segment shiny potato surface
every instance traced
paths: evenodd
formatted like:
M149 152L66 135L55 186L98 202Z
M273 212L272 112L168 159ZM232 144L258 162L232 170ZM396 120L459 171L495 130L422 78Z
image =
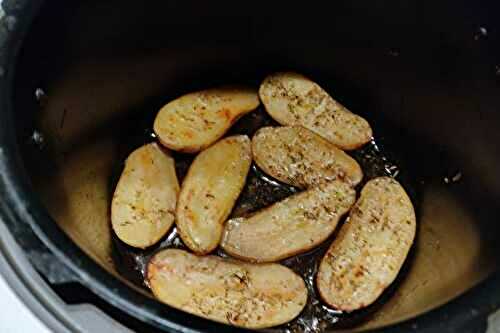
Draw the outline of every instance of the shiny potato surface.
M231 211L244 185L251 163L251 146L250 139L244 135L238 135L225 138L199 153L191 165L182 185L176 212L176 225L183 241L191 250L199 254L205 254L210 252L218 246L222 235L224 223Z
M344 224L321 262L316 279L317 287L321 298L328 304L337 309L349 312L365 307L373 303L394 280L400 270L414 240L416 229L416 222L414 209L410 200L402 186L394 179L387 177L380 177L369 181L362 190L360 197L350 212L348 221Z
M179 186L175 170L174 161L168 152L155 143L151 143L141 147L130 154L126 161L125 166L114 193L111 208L111 214L112 228L120 240L133 247L144 248L151 246L160 240L172 226L174 220L177 197L179 190Z
M160 142L170 149L177 151L191 153L197 152L209 146L223 136L233 123L245 114L255 109L260 104L257 92L250 88L238 87L222 87L187 94L172 101L161 108L154 121L154 130Z
M332 181L292 196L259 211L249 217L242 217L229 220L226 224L221 246L228 253L237 258L253 262L274 262L310 250L328 238L334 231L340 218L349 211L355 200L355 192L348 184L338 181Z
M303 279L287 267L277 264L251 264L213 256L197 256L182 250L172 249L166 249L153 256L147 267L147 278L154 295L164 303L187 312L216 321L237 326L256 329L280 325L293 319L301 312L307 302L307 290Z
M280 124L289 126L300 125L318 134L343 150L352 150L358 148L368 142L372 136L372 130L368 122L361 117L351 112L345 107L336 101L323 89L319 85L302 75L291 72L283 72L270 75L264 79L259 90L259 96L269 114Z
M356 185L361 181L363 174L360 166L354 159L331 143L308 129L298 126L292 127L263 127L252 137L252 152L254 160L261 169L273 177L285 183L301 188L306 188L334 180L344 181L352 186Z

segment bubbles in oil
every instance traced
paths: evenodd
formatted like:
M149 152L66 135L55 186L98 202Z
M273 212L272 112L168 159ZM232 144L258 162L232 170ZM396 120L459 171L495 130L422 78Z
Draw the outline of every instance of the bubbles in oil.
M443 180L445 184L451 184L459 182L462 178L462 173L459 171L457 171L457 172L450 175L444 177Z
M474 33L474 40L478 41L478 40L486 38L488 34L488 30L483 26L479 26Z
M36 88L35 93L35 97L37 101L39 101L45 97L46 95L42 88Z
M153 131L148 131L148 134L151 139L155 140L157 137L156 133Z
M353 156L360 164L364 174L364 178L365 182L372 178L383 176L387 176L397 178L400 173L400 169L396 162L386 155L384 151L379 146L379 145L373 137L372 140L363 147L351 153Z
M47 96L45 92L42 88L39 87L35 89L34 96L39 107L43 108L47 103Z
M43 148L45 144L45 138L43 134L39 131L38 130L34 130L30 138L33 144L37 146L39 149L43 149Z
M176 227L174 227L167 236L163 242L161 242L161 247L170 248L185 248L180 238L180 236L178 232Z

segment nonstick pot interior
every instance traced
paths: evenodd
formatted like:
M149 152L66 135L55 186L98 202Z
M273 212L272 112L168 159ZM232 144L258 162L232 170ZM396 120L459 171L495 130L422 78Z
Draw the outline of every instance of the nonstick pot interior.
M338 100L370 121L375 130L375 138L393 154L392 158L411 185L415 197L419 226L416 244L405 274L398 282L393 293L375 313L353 329L381 327L413 318L442 305L467 291L492 274L496 270L498 201L500 194L499 161L500 118L499 69L495 61L498 54L498 25L491 18L495 5L478 8L465 3L449 2L433 3L389 1L382 4L348 1L333 4L311 3L299 5L251 2L237 3L223 2L163 1L144 4L133 1L83 1L70 4L49 3L42 7L24 42L15 66L13 105L17 139L22 151L22 160L33 189L26 200L40 201L58 226L95 262L113 276L105 286L115 286L115 294L126 288L135 289L124 310L149 302L141 316L159 325L202 327L208 322L154 303L147 292L129 283L117 270L109 218L109 208L114 176L124 158L138 142L137 137L146 134L157 110L171 99L190 91L227 83L243 83L257 86L266 74L279 70L294 70L312 77ZM53 247L63 246L54 242L56 231L41 228L37 219L38 230ZM77 267L93 277L97 266L89 264ZM123 306L116 294L110 302ZM168 321L155 320L159 314Z

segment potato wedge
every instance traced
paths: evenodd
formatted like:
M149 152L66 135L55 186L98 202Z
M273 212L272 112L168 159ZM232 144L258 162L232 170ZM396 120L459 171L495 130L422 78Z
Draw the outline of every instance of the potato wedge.
M146 248L158 242L170 228L174 221L177 197L179 190L179 185L176 175L173 158L155 142L141 147L130 154L126 161L125 166L114 193L111 208L111 215L112 227L119 239L131 246L139 248Z
M332 181L287 198L264 209L247 218L237 218L229 220L226 224L223 238L221 245L226 252L235 257L253 262L271 262L283 259L311 249L327 239L335 229L339 220L351 207L355 201L355 192L348 184L338 181Z
M356 185L361 181L363 174L360 166L354 159L331 143L308 129L298 126L293 127L263 127L252 137L252 153L255 162L264 172L285 183L301 188L306 188L336 179L346 182L352 186Z
M300 125L318 134L343 150L353 150L370 141L372 134L372 129L366 120L350 111L335 100L317 84L302 75L291 72L274 73L265 78L259 89L259 95L268 113L279 123L283 125Z
M147 265L147 278L153 294L161 301L171 306L193 314L223 323L254 329L275 326L288 322L297 316L305 306L307 299L307 290L303 279L287 267L277 264L265 264L261 265L245 263L213 256L200 257L182 250L174 249L166 249L155 254Z
M193 251L198 254L205 254L210 252L218 246L223 232L223 225L230 213L244 185L251 163L251 146L250 139L245 135L226 137L200 153L192 163L182 185L176 212L176 224L181 237L185 244Z
M373 303L394 280L400 270L414 240L416 229L416 220L413 206L408 196L401 185L394 179L387 177L380 177L369 181L363 188L359 199L351 211L348 220L342 227L338 235L322 260L319 269L316 279L318 290L321 297L326 303L337 309L349 312L365 307Z
M190 153L197 152L209 146L223 136L235 121L245 114L257 108L260 103L258 97L257 92L252 89L240 87L221 87L187 94L165 105L158 113L154 122L154 130L163 145L173 150Z

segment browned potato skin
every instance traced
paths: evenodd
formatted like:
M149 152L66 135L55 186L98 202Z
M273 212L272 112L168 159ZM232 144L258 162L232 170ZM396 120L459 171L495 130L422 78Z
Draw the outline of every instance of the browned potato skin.
M113 230L120 240L131 246L139 248L146 248L156 243L163 237L173 224L174 220L177 197L179 190L179 186L175 170L174 161L168 152L155 143L151 143L141 147L130 154L126 161L125 166L114 193L111 206L111 217Z
M272 205L246 218L237 218L229 220L226 224L221 247L229 254L240 259L252 262L272 262L287 258L300 253L306 252L326 240L334 231L340 218L349 211L355 200L355 190L345 183L338 181L333 181L294 195Z
M188 153L195 153L211 145L224 135L229 128L242 116L257 108L260 103L256 90L244 87L220 87L191 93L178 98L164 106L158 113L154 122L154 130L160 142L165 146L173 150Z
M328 181L339 180L346 182L352 186L356 185L362 180L363 174L360 166L354 159L331 143L308 129L298 126L292 127L266 127L259 129L252 139L252 152L254 160L261 169L273 177L285 183L301 188L308 188Z
M303 309L307 300L307 290L304 282L301 277L285 266L274 264L257 265L211 256L198 257L185 251L174 249L165 249L152 257L147 267L147 278L154 295L161 301L171 306L193 314L226 324L255 329L270 327L285 323L296 317Z
M380 177L369 181L363 188L359 199L351 211L348 220L342 227L338 235L322 260L319 269L316 279L318 290L321 297L327 304L339 310L350 312L371 305L395 279L405 260L415 237L416 225L416 220L413 206L409 198L401 185L393 179L388 177Z
M317 84L304 76L293 72L282 72L270 75L264 79L259 90L259 96L269 114L280 124L289 126L300 125L316 133L343 150L352 150L360 147L372 139L372 129L366 120L350 111L335 100Z
M180 235L185 244L193 251L198 254L206 254L214 250L219 244L223 230L223 225L230 213L244 185L251 163L251 146L250 139L245 135L226 137L203 151L197 156L191 165L187 175L183 182L176 211L176 223Z

